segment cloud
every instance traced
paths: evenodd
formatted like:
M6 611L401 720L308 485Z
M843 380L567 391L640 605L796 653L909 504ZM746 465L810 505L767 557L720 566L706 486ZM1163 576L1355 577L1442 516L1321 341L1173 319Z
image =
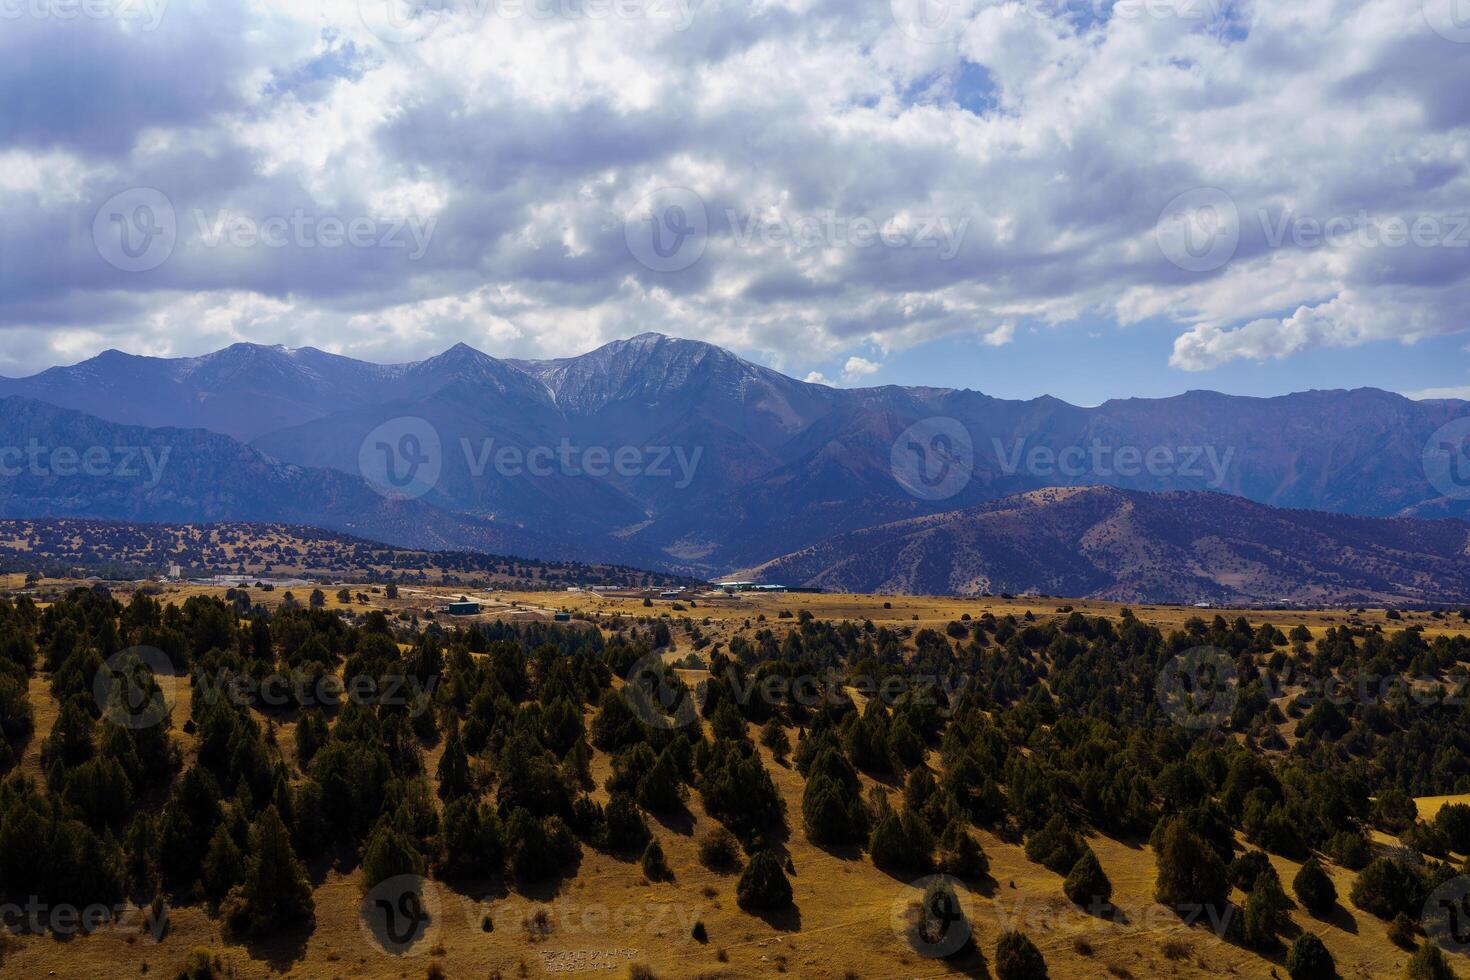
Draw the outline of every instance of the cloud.
M512 16L481 4L449 4L414 43L389 42L356 0L223 0L218 4L167 3L155 29L105 21L9 20L0 42L0 80L16 97L0 123L0 316L6 373L19 373L109 346L195 354L226 338L303 343L377 359L419 358L464 339L512 356L563 355L648 329L711 340L803 372L859 349L893 351L960 334L997 346L1015 341L1016 330L1093 318L1177 323L1172 365L1182 370L1458 331L1470 324L1470 267L1454 226L1470 200L1470 113L1453 92L1470 90L1470 58L1396 0L1112 5L1106 14L1075 16L1077 5L981 3L933 44L894 20L890 0L807 0L779 6L722 0L601 5L578 16ZM103 259L92 233L102 203L134 186L158 189L176 211L179 240L158 268L126 273ZM1223 263L1171 260L1156 231L1168 202L1203 187L1222 191L1236 215ZM206 230L225 212L255 222L372 222L371 244L332 247L295 235L279 247L206 242ZM1438 238L1393 245L1349 233L1320 242L1311 228L1438 221ZM658 230L697 254L686 264L641 261L632 237ZM628 222L659 188L683 188L687 208L650 226ZM435 222L423 255L382 243L387 228L412 219ZM840 373L844 384L872 375L860 359Z
M851 384L876 373L880 370L882 365L858 356L850 356L844 365L842 375L844 383Z
M1416 400L1455 400L1470 401L1470 385L1465 386L1432 388L1402 392L1403 396Z

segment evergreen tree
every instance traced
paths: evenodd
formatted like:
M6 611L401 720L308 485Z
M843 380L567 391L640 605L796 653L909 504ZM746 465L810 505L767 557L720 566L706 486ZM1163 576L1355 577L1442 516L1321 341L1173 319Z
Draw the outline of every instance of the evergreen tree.
M1326 915L1336 904L1337 894L1334 884L1325 872L1316 858L1313 857L1303 864L1293 880L1293 889L1297 898L1305 909L1314 916Z
M928 883L921 901L917 932L919 941L934 950L952 949L951 956L973 947L972 929L952 882L938 876Z
M1384 856L1370 862L1356 878L1350 892L1350 897L1354 905L1382 919L1390 920L1399 913L1414 915L1421 911L1423 881L1415 870L1403 863Z
M937 861L938 870L943 874L969 881L973 881L986 875L990 869L988 859L981 846L960 820L956 819L948 824L940 840Z
M243 882L232 891L226 901L226 918L231 928L242 934L265 935L285 929L309 929L314 923L314 901L306 872L293 851L287 830L274 806L266 808L252 828L250 854Z
M1111 898L1112 886L1091 847L1085 847L1082 855L1073 866L1063 884L1063 891L1069 900L1081 907L1088 909L1099 909L1107 906Z
M201 869L201 878L205 895L212 901L220 903L233 888L242 881L245 871L244 855L233 837L223 824L215 832Z
M608 848L614 852L637 853L644 847L651 835L645 818L632 798L624 793L614 793L605 808Z
M1155 896L1160 903L1180 911L1197 911L1202 905L1223 908L1228 895L1229 885L1225 866L1215 851L1188 828L1182 820L1175 820L1164 830L1159 850Z
M925 821L908 809L901 814L890 810L879 819L869 843L869 850L874 864L880 868L899 871L919 871L928 869L932 864L933 838Z
M447 802L469 794L472 790L468 760L459 734L457 730L451 731L446 741L445 751L437 768L437 777L439 781L438 796Z
M740 908L749 912L777 910L789 906L792 900L792 889L779 860L774 853L768 850L762 850L753 855L737 883L737 903Z
M1337 980L1338 976L1332 956L1318 937L1314 933L1304 932L1293 942L1285 964L1291 980Z
M491 808L465 796L450 802L445 808L443 820L444 874L450 877L481 877L499 872L504 864L504 843L500 821Z
M1006 931L999 936L996 947L995 968L997 980L1048 980L1048 972L1043 956L1031 940L1025 934L1018 931Z
M1246 900L1242 920L1242 938L1247 945L1259 949L1267 948L1275 944L1277 935L1290 923L1286 913L1289 903L1277 876L1273 870L1259 875Z
M766 722L761 731L761 744L771 751L774 758L780 761L784 760L789 754L791 750L789 739L784 728L777 717L772 717Z
M385 815L380 819L365 846L362 859L363 887L366 891L391 878L402 875L423 875L425 862L408 835L399 830L392 819Z

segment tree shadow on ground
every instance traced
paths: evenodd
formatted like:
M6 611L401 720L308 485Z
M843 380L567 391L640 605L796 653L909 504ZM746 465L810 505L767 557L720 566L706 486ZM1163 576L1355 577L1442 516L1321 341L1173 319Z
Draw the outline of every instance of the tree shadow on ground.
M1356 935L1359 931L1356 917L1344 906L1340 903L1335 903L1325 916L1313 916L1313 917L1349 934Z
M760 919L772 928L782 932L800 932L802 925L802 916L799 907L793 903L786 907L779 909L752 911L753 915Z
M680 836L689 837L693 835L695 823L695 817L687 806L680 806L677 810L649 811L650 815L663 827Z
M308 942L313 932L312 928L302 927L294 930L267 937L254 938L236 937L235 941L241 945L252 960L265 962L273 972L290 974L295 966L304 959Z

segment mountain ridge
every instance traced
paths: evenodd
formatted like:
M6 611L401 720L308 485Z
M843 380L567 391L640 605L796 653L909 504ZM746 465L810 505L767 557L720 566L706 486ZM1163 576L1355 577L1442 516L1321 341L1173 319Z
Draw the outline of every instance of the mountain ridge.
M1432 433L1468 414L1466 402L1417 401L1380 389L1322 389L1258 399L1198 389L1164 399L1113 399L1089 409L1052 397L1002 400L974 390L889 385L842 389L799 381L708 343L644 333L574 357L545 360L499 359L462 343L423 361L379 366L315 350L238 344L199 358L161 359L111 354L23 379L0 380L0 393L52 403L118 424L199 428L228 436L279 462L359 476L361 447L384 428L422 427L441 469L422 501L437 513L525 529L537 539L577 543L600 556L713 576L761 564L839 534L917 516L947 512L1050 486L1110 486L1139 491L1215 490L1275 507L1372 516L1470 517L1470 500L1444 495L1429 479L1422 460ZM899 473L934 438L960 444L963 477L939 495L918 493ZM580 454L535 476L496 464L502 450L522 459L561 450L629 456L642 464L592 473ZM656 465L678 453L689 463L687 474Z
M1371 518L1271 508L1229 495L1182 491L1151 495L1109 487L1039 489L959 511L923 516L842 534L747 571L756 579L844 592L948 595L1037 594L1127 602L1207 603L1217 605L1439 603L1470 601L1470 525L1459 519L1428 521L1400 518Z

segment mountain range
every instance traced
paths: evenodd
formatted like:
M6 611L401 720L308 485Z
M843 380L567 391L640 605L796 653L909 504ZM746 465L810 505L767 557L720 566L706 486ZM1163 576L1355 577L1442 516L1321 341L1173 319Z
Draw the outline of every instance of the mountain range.
M1263 520L1267 510L1224 509L1232 496L1274 508L1373 518L1470 517L1470 500L1444 496L1426 475L1422 454L1435 431L1470 412L1464 401L1417 401L1376 389L1313 391L1268 399L1195 391L1165 399L1127 399L1081 408L1050 397L1006 401L968 390L897 387L842 389L798 381L708 344L645 333L577 357L538 361L497 359L462 344L425 361L383 366L315 350L239 344L201 357L163 359L110 351L76 365L0 382L0 445L22 446L33 436L55 446L172 445L176 464L157 487L0 470L0 514L166 521L263 520L310 524L408 547L475 548L552 558L617 562L709 576L753 568L812 568L808 560L769 565L847 534L952 512L971 514L998 500L1051 487L1109 487L1141 493L1203 492L1190 515L1218 509L1232 520ZM387 467L423 460L433 477L402 498L364 463L382 453Z

